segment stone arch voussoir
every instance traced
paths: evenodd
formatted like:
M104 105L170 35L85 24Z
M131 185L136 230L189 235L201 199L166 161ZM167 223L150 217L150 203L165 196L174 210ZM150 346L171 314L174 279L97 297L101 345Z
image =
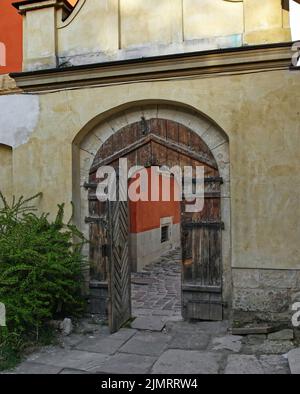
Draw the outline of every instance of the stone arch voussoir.
M85 217L88 216L88 207L87 192L84 187L84 183L88 181L90 169L95 156L103 144L113 135L123 128L139 121L143 118L147 120L156 118L174 121L190 129L199 135L210 149L217 163L220 175L223 179L222 192L222 220L226 226L222 238L223 262L224 301L230 304L231 300L231 226L230 218L231 216L230 197L230 165L229 140L225 132L211 120L202 115L196 111L179 105L163 104L141 104L122 110L115 114L111 115L91 129L78 144L79 152L76 159L79 160L80 173L80 179L75 180L77 184L80 182L80 214L78 219L80 227L84 234L88 237L89 228L85 221ZM84 254L89 254L87 249Z

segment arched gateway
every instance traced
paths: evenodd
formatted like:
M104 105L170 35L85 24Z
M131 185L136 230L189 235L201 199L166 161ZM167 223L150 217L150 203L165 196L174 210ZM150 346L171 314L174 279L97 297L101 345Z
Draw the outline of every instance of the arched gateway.
M228 235L230 230L229 191L229 163L228 142L224 133L210 121L195 112L171 106L159 105L151 105L128 110L112 117L89 132L81 143L81 222L84 231L90 240L88 256L91 263L89 277L92 312L108 315L112 333L116 331L131 317L130 273L131 267L129 252L129 222L128 203L120 201L103 203L97 199L96 192L98 183L97 172L100 167L110 165L118 170L120 158L128 158L128 168L135 166L145 166L170 167L200 166L204 167L205 181L205 202L202 212L188 213L186 207L188 203L183 199L181 211L182 277L182 314L185 319L212 320L223 320L225 303L230 300L230 289L228 285L230 277L230 263L227 259L229 255L230 243Z

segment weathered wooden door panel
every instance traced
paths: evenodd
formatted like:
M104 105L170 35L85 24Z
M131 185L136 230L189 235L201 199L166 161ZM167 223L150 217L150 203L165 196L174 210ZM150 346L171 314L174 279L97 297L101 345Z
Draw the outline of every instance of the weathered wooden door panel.
M99 202L96 196L96 190L97 184L94 177L91 176L88 183L85 184L85 188L88 190L89 210L89 216L85 218L85 222L89 224L89 249L90 271L90 287L89 310L90 313L106 317L108 309L108 285L107 278L108 256L106 248L109 242L108 223L108 204L104 202Z
M117 332L131 317L131 276L129 258L129 229L128 206L128 202L117 201L115 202L109 202L109 216L110 240L109 267L109 322L111 333Z
M108 286L107 279L107 268L108 264L105 244L106 246L108 242L108 224L106 215L100 214L100 210L90 210L90 216L84 220L89 223L90 229L90 241L89 245L90 253L90 288L89 311L92 314L96 314L105 317L107 314ZM90 207L95 206L94 201L90 202Z
M97 314L108 317L111 332L116 332L130 319L131 315L130 273L129 254L129 233L128 202L99 202L95 195L97 183L90 182L85 185L89 192L89 217L86 218L86 222L90 224L90 257L91 265L90 272L91 276L90 287L90 313Z
M223 225L220 219L221 215L220 208L220 187L222 180L219 178L207 178L205 181L205 197L204 208L201 212L191 213L186 213L183 203L182 226L182 249L183 271L182 279L183 305L183 316L185 319L206 320L223 320L222 285L221 242Z

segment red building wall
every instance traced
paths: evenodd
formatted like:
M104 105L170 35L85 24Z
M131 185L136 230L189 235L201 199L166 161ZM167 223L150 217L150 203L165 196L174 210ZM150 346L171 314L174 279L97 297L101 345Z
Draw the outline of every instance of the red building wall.
M171 187L171 201L168 202L162 201L162 175L158 175L160 187L160 201L155 202L149 201L142 201L134 202L130 201L130 233L139 233L155 229L160 228L161 224L161 218L173 217L173 225L180 223L180 201L174 201L174 189L176 192L176 184L174 178L170 179ZM148 168L148 180L149 200L151 200L151 170Z
M6 74L10 72L14 72L21 71L22 67L22 17L18 13L16 9L12 6L13 0L0 0L0 43L4 44L5 48L6 56L6 66L0 66L0 74Z

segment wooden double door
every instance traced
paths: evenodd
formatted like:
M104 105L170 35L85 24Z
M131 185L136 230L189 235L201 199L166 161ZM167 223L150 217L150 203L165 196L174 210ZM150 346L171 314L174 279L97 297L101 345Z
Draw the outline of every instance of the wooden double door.
M85 219L90 225L90 254L91 268L90 272L91 312L107 315L111 331L116 333L131 317L131 279L129 251L129 202L101 202L97 200L96 189L98 184L97 171L99 167L110 165L119 171L119 158L128 158L128 168L138 165L146 167L153 166L169 167L178 166L183 170L187 166L204 166L205 182L204 206L201 212L189 213L186 207L192 203L183 196L181 218L182 260L182 314L185 319L206 320L223 320L222 287L222 257L221 242L223 225L221 221L221 187L222 183L214 157L207 146L198 135L186 127L169 120L155 118L147 121L142 118L140 122L127 126L116 133L101 147L94 160L89 177L85 185L89 198L89 216Z

